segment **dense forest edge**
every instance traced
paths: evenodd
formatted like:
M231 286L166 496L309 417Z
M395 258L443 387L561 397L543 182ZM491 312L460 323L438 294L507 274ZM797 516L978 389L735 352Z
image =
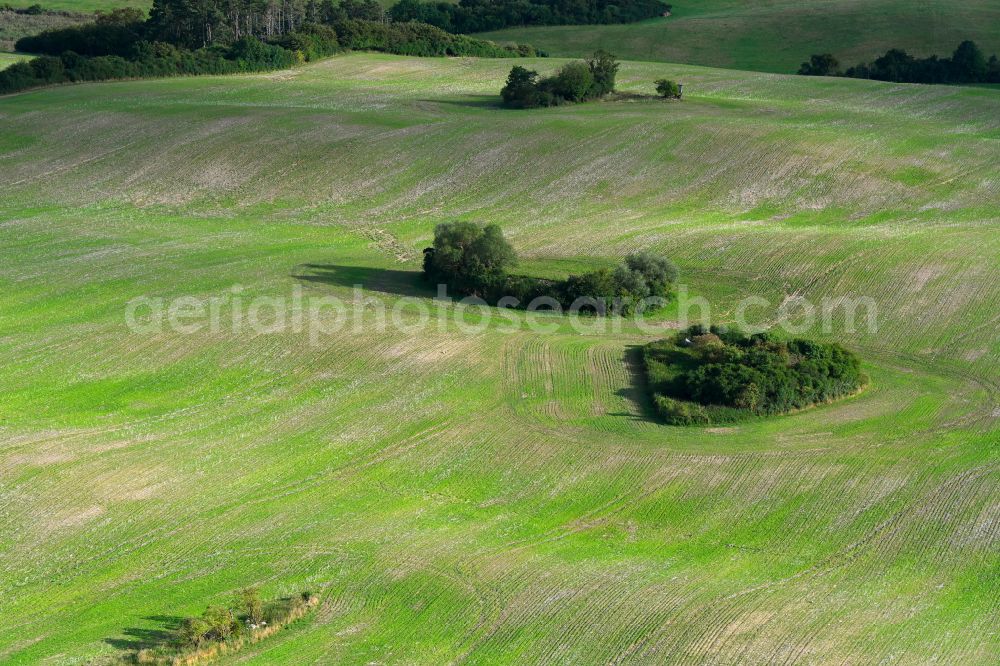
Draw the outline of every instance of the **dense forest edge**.
M657 0L461 0L457 3L439 1L401 0L390 8L389 15L395 21L420 21L454 33L468 33L483 32L515 27L567 25L591 25L632 23L671 14L671 5Z
M42 56L0 70L0 95L55 83L204 74L225 74L277 70L349 50L371 50L410 56L530 57L541 55L529 45L503 46L488 41L450 33L418 21L404 23L372 19L374 2L362 3L349 0L327 7L328 11L290 16L283 15L210 12L210 16L180 10L191 6L174 0L157 0L148 19L137 9L120 9L98 14L95 23L50 30L17 40L17 50Z
M858 64L842 70L839 60L831 53L813 54L809 61L803 62L797 74L811 76L831 76L877 80L891 82L938 84L957 84L1000 83L1000 59L994 54L988 58L975 42L966 39L955 49L950 58L944 58L934 55L924 58L917 58L898 48L889 50L883 55L871 62Z

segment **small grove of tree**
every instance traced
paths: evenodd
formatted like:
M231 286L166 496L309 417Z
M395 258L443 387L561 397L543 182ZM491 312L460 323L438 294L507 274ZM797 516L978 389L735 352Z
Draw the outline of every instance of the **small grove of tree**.
M655 82L657 93L662 97L668 99L681 99L681 89L679 84L674 81L666 79L660 79Z
M748 336L734 328L695 325L678 334L675 338L652 343L645 348L644 355L648 386L658 412L670 424L685 425L731 422L755 416L779 414L829 401L855 393L867 383L857 356L837 344L823 344L800 338L784 341L764 332Z
M615 269L600 269L569 277L563 281L554 281L509 274L508 270L517 264L516 254L497 225L480 226L470 222L440 223L435 229L433 245L425 249L423 266L425 279L442 282L459 294L478 297L488 302L527 307L532 300L542 297L557 303L564 309L584 309L599 314L632 312L643 299L657 297L666 301L678 276L677 268L668 259L646 252L630 255ZM505 297L513 299L517 302L503 301Z
M940 58L936 55L925 58L916 58L900 49L891 49L871 63L862 63L842 71L836 58L830 53L812 55L809 61L803 63L797 73L804 75L819 76L840 76L896 82L925 83L1000 83L1000 62L995 54L988 59L974 42L968 40L961 43L949 58Z
M575 0L571 3L564 0L461 0L457 3L440 1L400 0L388 12L395 21L421 21L455 33L470 33L536 25L567 25L628 23L661 16L670 11L671 6L659 0Z
M587 61L576 61L565 64L551 77L539 78L538 72L519 66L513 67L500 94L505 105L514 108L531 108L553 106L569 102L580 102L602 97L614 91L616 76L620 66L615 57L607 51L599 50Z

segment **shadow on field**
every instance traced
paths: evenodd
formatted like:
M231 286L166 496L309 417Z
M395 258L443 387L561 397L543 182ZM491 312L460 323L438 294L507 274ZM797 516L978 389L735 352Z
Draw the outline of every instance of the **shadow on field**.
M628 386L617 391L616 395L625 399L635 406L635 413L625 412L609 412L608 416L619 416L652 423L660 424L647 388L646 378L643 370L642 345L628 345L623 355L623 360L628 370L631 382Z
M358 285L367 290L412 297L431 298L436 295L435 288L422 280L421 272L353 266L347 266L328 264L304 264L296 267L292 277L301 281L325 284L348 288Z
M469 95L461 98L453 99L432 99L418 100L422 102L450 106L455 106L467 108L505 110L501 99L497 93L496 95Z
M184 618L177 616L161 615L145 616L143 619L159 625L151 628L142 628L132 627L122 630L123 638L109 638L104 640L105 643L117 649L125 651L135 651L155 648L169 643L174 639L175 633L180 626Z

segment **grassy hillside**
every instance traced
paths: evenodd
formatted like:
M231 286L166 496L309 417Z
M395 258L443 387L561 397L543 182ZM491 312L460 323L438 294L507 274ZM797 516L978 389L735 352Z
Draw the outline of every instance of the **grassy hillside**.
M482 35L490 39L531 43L558 56L582 56L604 47L628 59L675 62L773 72L794 72L811 53L831 52L848 65L870 60L893 47L900 47L918 55L949 55L962 40L973 39L990 53L1000 52L1000 4L987 0L956 3L945 0L757 0L748 3L731 0L675 0L673 16L640 24L609 26L570 26L512 29Z
M16 53L0 52L0 69L3 69L12 64L28 58L26 55Z
M86 22L91 19L84 15L78 15L70 16L45 14L41 15L29 15L6 11L0 11L0 51L8 51L13 50L16 41L25 36L37 34L45 30L62 28Z
M152 6L152 0L5 0L5 3L15 7L28 7L40 3L45 9L79 12L91 12L99 10L106 11L121 7L134 7L147 10Z
M65 86L0 99L0 248L0 553L0 661L13 664L79 663L143 644L179 615L195 613L253 582L267 599L309 588L324 598L315 618L249 650L239 663L880 663L987 663L1000 649L995 631L1000 595L1000 336L1000 237L1000 91L809 79L644 63L623 66L623 88L650 93L653 79L668 75L687 83L685 102L633 101L516 112L495 108L496 93L511 62L355 55L277 74ZM867 295L880 307L878 332L812 334L841 341L864 356L873 386L855 399L788 417L712 430L665 427L648 420L635 383L634 347L657 336L629 326L601 335L579 335L559 321L553 333L487 331L374 329L373 300L425 293L413 273L435 222L458 218L501 222L532 273L557 275L650 246L676 258L691 292L709 297L722 319L749 293L771 300ZM240 296L337 295L361 304L365 323L311 345L306 332L260 334L230 329L134 334L124 326L126 303L138 295L167 297L231 295L238 284Z

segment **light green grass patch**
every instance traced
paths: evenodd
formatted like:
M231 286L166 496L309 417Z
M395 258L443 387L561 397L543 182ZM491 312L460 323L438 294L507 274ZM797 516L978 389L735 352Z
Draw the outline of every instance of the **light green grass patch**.
M788 661L877 663L897 659L975 664L995 655L996 531L1000 275L995 196L999 96L990 90L827 81L653 63L624 63L620 87L649 94L657 77L684 80L686 100L600 103L516 113L495 105L511 62L353 54L275 74L84 84L32 91L0 99L3 167L0 171L0 432L1 662L15 664L102 659L164 625L163 617L195 614L247 584L259 584L266 599L310 589L324 598L314 618L239 656L247 663L631 662ZM495 310L469 312L464 322L493 317L483 332L378 330L372 307L359 330L348 327L312 346L307 331L255 335L241 329L131 334L123 318L133 297L225 297L315 296L380 299L390 308L419 285L416 272L435 223L455 218L500 222L532 274L561 277L649 247L675 258L691 295L705 296L719 319L730 319L745 295L767 297L766 320L786 297L870 296L878 307L878 331L811 328L801 334L845 344L862 355L872 386L857 398L771 420L712 430L663 427L649 419L636 384L634 352L643 343L672 333L662 320L649 332L627 322L602 334L580 335L565 318L550 317L552 333L506 332ZM916 164L951 182L946 188L894 177ZM549 72L562 62L540 59L522 63Z
M739 2L727 0L675 0L672 16L635 24L596 26L559 26L508 29L481 35L492 40L530 43L560 57L589 55L594 49L605 48L627 59L678 62L761 71L794 72L811 54L831 52L847 67L862 61L869 62L890 48L902 48L916 55L949 56L962 40L973 39L988 53L1000 51L1000 9L986 0L957 4L941 0L920 3L892 0L835 2L830 0Z

